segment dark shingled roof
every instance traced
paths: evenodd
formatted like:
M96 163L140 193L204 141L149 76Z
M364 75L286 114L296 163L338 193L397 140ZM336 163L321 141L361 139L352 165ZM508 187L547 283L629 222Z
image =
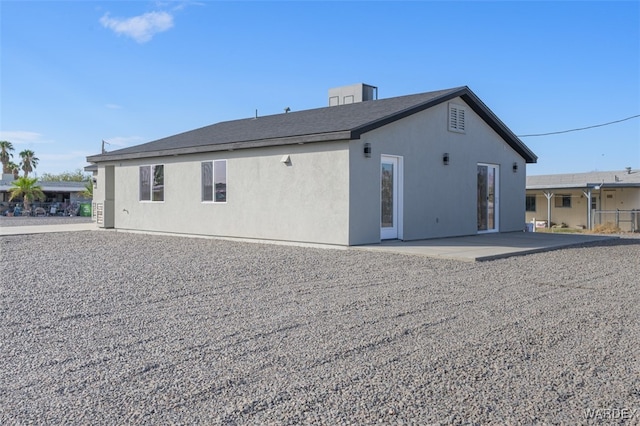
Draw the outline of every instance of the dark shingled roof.
M267 116L222 122L143 144L88 157L87 161L96 163L106 161L163 156L248 148L328 141L359 139L361 134L398 120L459 96L478 114L517 152L529 163L535 163L537 158L477 97L467 86L457 88L397 97Z

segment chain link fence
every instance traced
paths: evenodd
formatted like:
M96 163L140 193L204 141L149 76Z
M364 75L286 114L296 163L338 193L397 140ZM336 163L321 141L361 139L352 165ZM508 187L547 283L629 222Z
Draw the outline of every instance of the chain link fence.
M624 232L636 232L640 231L640 210L636 209L632 210L594 210L592 213L592 229L599 225L615 227Z

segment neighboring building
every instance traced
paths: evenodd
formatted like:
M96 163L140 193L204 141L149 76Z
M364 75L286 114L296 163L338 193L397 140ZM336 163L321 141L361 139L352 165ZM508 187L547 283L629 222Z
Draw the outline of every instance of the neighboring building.
M377 243L385 239L413 240L494 232L523 231L526 163L534 163L537 158L482 102L468 87L464 87L379 100L373 99L374 86L358 84L330 91L334 106L219 123L140 145L88 157L97 167L94 209L99 226L106 228L345 245Z
M640 227L640 171L629 168L623 171L616 171L550 175L528 176L526 186L526 222L538 221L540 226L564 225L571 227L590 229L599 224L612 224L624 231L638 231Z
M42 188L45 195L45 200L39 200L32 203L33 208L42 207L49 213L51 206L61 211L71 205L86 201L81 195L85 188L86 182L69 182L47 181L40 181L36 183ZM0 215L16 206L15 205L22 204L22 199L16 199L9 201L10 195L9 191L12 187L11 183L15 180L13 174L3 174L0 183Z

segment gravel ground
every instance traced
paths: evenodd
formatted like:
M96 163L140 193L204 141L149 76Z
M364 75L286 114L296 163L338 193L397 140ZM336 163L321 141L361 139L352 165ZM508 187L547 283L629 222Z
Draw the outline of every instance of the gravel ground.
M640 239L632 238L481 263L472 263L351 250L341 251L114 232L79 232L0 237L1 296L0 301L0 424L402 424L557 424L640 424Z

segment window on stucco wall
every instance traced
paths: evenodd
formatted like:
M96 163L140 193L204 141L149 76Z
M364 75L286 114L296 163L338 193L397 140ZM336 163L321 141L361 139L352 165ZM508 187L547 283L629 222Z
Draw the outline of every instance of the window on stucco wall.
M164 165L147 165L145 166L140 166L139 171L139 180L140 188L139 192L140 196L140 201L145 201L160 202L164 201Z
M557 194L559 195L555 195L555 207L558 208L571 208L571 195L561 194Z
M529 212L535 212L536 210L536 196L534 195L527 195L526 198L526 211Z
M214 161L206 161L201 163L201 169L202 201L206 202L223 203L227 201L227 160L216 160Z

